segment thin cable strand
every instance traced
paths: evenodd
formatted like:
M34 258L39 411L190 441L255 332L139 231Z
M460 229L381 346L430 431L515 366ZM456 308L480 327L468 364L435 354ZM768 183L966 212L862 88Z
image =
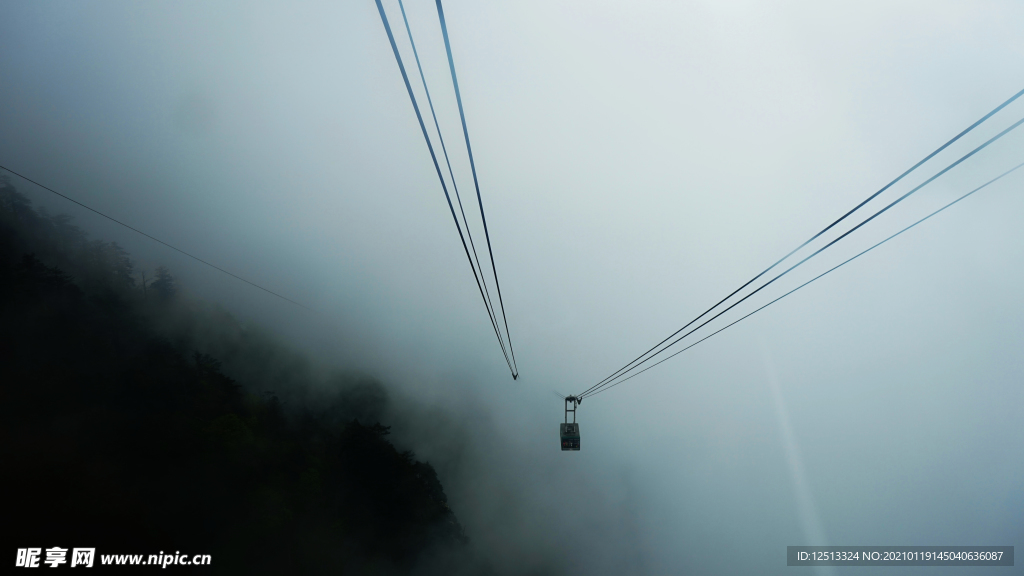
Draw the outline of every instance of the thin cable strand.
M459 206L459 211L462 215L462 220L466 225L466 235L469 239L469 246L473 253L473 258L476 262L476 268L480 273L480 280L483 284L483 292L487 307L487 315L491 317L489 321L497 324L498 320L495 316L495 307L490 296L490 291L487 287L487 280L483 273L483 267L480 263L480 258L476 252L476 244L473 240L473 232L469 226L469 220L466 216L466 212L462 204L462 197L459 193L459 184L455 178L455 173L452 169L452 162L447 154L447 148L444 144L444 137L441 133L441 127L437 119L437 115L434 111L434 100L430 96L430 90L427 86L427 79L423 72L423 67L420 63L420 52L416 48L416 42L413 38L413 30L409 25L409 19L406 15L406 6L402 1L398 0L398 7L401 11L401 18L406 27L406 32L409 36L409 42L413 47L413 54L416 58L416 67L420 74L420 80L423 84L423 90L427 95L427 104L430 108L430 115L434 121L434 128L437 132L437 138L441 144L441 152L444 156L444 163L449 171L449 176L452 180L452 188L455 192L455 198ZM505 342L499 337L503 353L505 348Z
M515 358L506 316L492 248L481 196L475 164L469 137L468 130L458 83L448 33L442 7L441 0L436 0L436 4L444 40L462 125L479 206L496 286L499 297L499 301L513 363L515 366Z
M391 46L412 104L420 127L444 193L463 246L466 255L474 275L478 289L486 307L487 303L468 248L446 186L431 142L428 136L423 119L414 95L403 63L386 16L381 0L375 0ZM503 353L515 380L517 374L502 346ZM501 341L496 322L492 322L496 337Z
M775 303L837 269L854 260L927 220L1022 167L1024 167L1024 163L1021 163L993 179L980 186L885 239L834 267L784 294L718 330L646 368L627 377L617 381L597 391L590 393L589 397L608 390L624 382L645 372L704 341Z
M132 231L173 250L205 265L276 297L312 312L315 310L239 276L163 241L82 203L9 168L0 164L0 168L18 177L58 196Z
M634 366L631 371L642 365L693 333L738 305L809 260L849 235L947 172L1024 123L1024 117L1015 123L931 177L843 234L781 273L749 294L672 342L651 356ZM599 390L600 386L592 389Z
M480 258L476 253L476 244L473 240L473 232L469 226L469 220L466 216L466 212L462 204L462 197L459 193L459 185L455 178L455 173L452 169L452 163L447 154L447 149L444 145L444 137L441 133L441 127L437 120L437 115L434 111L434 102L430 95L430 90L427 86L427 79L423 72L423 67L420 63L420 52L416 48L416 42L413 38L413 31L409 24L409 19L406 15L406 7L401 0L398 0L398 6L401 10L401 18L406 27L406 32L409 36L409 42L413 47L413 54L416 58L416 67L420 73L420 80L423 84L423 90L427 95L427 104L430 108L430 115L434 121L434 127L437 131L437 138L441 144L441 152L444 156L444 162L449 170L449 176L452 180L452 188L455 192L455 198L459 206L459 211L462 215L462 220L466 225L466 235L469 239L469 246L473 253L473 258L476 262L476 268L480 273L480 280L483 284L483 293L490 321L497 326L498 320L495 316L495 306L490 295L490 291L487 287L487 280L483 272L483 267L480 263ZM498 340L502 347L502 353L505 354L505 343L501 338L501 331Z
M606 382L615 379L653 351L729 299L829 230L912 172L1011 103L1024 95L1023 89L1002 103L907 170L846 213L790 252L708 309L633 360L589 388L585 393L597 388Z
M490 296L484 272L479 260L469 223L466 217L460 195L443 138L422 67L406 14L403 1L399 0L399 4L407 34L414 54L418 70L438 136L439 140L462 217L466 227L466 232L471 250L483 285L485 301L492 324L497 322L494 314L492 300ZM504 343L500 338L499 332L499 341L504 353Z

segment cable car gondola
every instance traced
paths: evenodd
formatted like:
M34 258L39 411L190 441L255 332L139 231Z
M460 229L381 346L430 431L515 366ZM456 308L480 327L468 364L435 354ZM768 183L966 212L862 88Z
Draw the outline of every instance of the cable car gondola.
M580 451L580 436L579 427L575 420L575 414L576 408L581 401L581 399L574 396L567 396L565 399L565 422L560 425L560 429L561 451ZM571 411L573 415L573 423L568 423L568 415Z

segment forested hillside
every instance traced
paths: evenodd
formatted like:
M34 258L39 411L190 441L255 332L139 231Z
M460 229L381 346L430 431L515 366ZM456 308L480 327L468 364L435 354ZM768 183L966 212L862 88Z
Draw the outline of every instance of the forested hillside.
M0 181L0 457L0 481L7 499L4 524L15 531L17 547L97 547L97 553L211 553L216 573L391 573L459 571L467 541L432 467L389 443L387 422L380 421L387 394L379 384L364 376L336 375L314 390L312 372L300 356L249 330L214 305L187 300L169 270L139 271L121 246L90 238L67 218L38 212L9 182ZM224 374L222 361L241 368L231 373L252 375L236 381Z

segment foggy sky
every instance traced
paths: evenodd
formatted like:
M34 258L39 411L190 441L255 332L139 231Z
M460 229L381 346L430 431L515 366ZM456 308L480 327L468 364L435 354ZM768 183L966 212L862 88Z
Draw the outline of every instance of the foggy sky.
M1024 86L1024 5L1012 2L445 2L445 10L512 337L522 377L513 383L497 346L373 2L22 2L0 1L0 162L178 247L314 308L312 314L195 263L12 177L19 190L53 213L69 213L95 236L120 241L146 270L165 263L193 295L218 301L247 321L268 327L325 365L357 368L376 375L435 417L409 417L397 438L436 464L454 509L473 541L513 573L535 566L581 574L783 574L786 545L1021 545L1024 534L1024 387L1023 173L1014 175L709 341L580 406L582 451L562 454L555 439L563 404L551 392L579 393L664 338ZM1024 134L1013 133L774 286L756 301L765 303L1024 159ZM473 189L434 4L409 0L406 7L463 194ZM868 206L879 208L1024 115L1018 101ZM408 71L415 71L396 0L384 2Z

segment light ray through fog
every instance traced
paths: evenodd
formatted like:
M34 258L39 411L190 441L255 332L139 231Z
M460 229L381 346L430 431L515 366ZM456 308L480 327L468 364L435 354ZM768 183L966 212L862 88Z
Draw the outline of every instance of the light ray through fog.
M785 453L800 524L805 539L804 543L791 543L795 545L826 546L828 541L804 466L800 448L780 385L776 368L767 345L763 341L761 345L766 379L771 393L775 415ZM829 575L835 574L834 568L829 566L817 566L816 570L818 574Z

